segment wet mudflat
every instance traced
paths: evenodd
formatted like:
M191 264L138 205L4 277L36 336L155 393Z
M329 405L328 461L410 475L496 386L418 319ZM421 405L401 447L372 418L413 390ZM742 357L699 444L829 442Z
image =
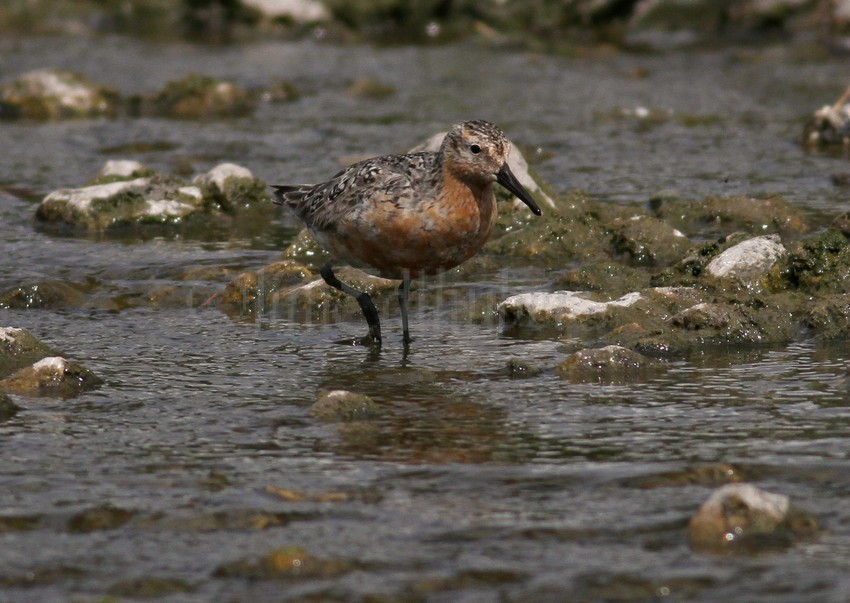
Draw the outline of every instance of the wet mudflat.
M229 315L201 304L239 272L273 263L298 231L290 216L227 230L167 229L105 234L46 231L32 221L37 202L53 189L84 184L108 159L131 158L165 171L199 173L223 161L238 162L269 182L318 180L337 171L340 159L404 150L461 118L484 117L502 126L557 193L579 188L610 204L644 203L662 188L687 196L780 193L817 225L846 210L846 190L832 184L830 175L849 171L846 159L805 153L796 142L808 115L843 89L846 59L807 61L782 48L581 60L493 51L473 46L405 49L337 48L309 44L263 44L210 50L106 38L97 44L61 38L20 41L4 48L3 77L46 65L75 68L130 95L196 71L259 87L278 77L292 81L302 94L294 103L261 104L251 117L206 122L145 118L0 123L8 151L0 167L1 288L50 282L74 289L73 304L1 311L2 325L22 327L96 372L105 385L73 399L13 397L22 410L0 425L0 601L50 601L152 598L173 601L244 600L687 600L842 601L850 597L850 513L848 345L807 339L774 346L712 346L666 360L665 370L631 379L576 383L553 371L582 333L503 329L494 312L471 321L467 305L484 296L500 299L531 290L551 290L560 273L548 263L496 259L421 284L411 312L412 350L403 353L397 309L383 308L386 344L379 354L331 343L366 330L360 319L306 322L275 314ZM785 495L818 519L818 536L749 555L717 556L689 548L686 523L716 485L743 480ZM310 411L321 390L346 389L370 396L378 409L359 420L323 421ZM383 100L344 93L354 76L376 78L397 91ZM525 379L507 367L516 358L543 370Z

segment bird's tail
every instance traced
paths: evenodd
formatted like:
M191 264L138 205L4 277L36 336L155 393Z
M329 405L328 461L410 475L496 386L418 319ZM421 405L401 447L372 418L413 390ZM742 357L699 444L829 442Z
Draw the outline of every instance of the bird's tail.
M300 185L271 185L272 190L273 188L274 203L278 205L292 205L298 201L306 191L313 187L310 185L298 184Z

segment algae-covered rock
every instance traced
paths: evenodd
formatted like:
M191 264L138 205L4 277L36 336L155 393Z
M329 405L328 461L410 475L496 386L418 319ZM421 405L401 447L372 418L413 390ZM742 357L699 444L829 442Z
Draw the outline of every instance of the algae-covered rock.
M704 235L727 235L732 232L739 231L761 235L768 234L795 235L807 232L810 229L802 211L777 194L761 198L743 195L735 196L710 196L697 202L668 195L650 200L656 216L678 229L690 233L700 233Z
M539 366L532 362L521 358L510 358L506 367L506 372L509 377L513 379L519 379L535 377L541 374L542 370Z
M21 368L29 365L42 358L57 354L54 350L40 341L27 329L12 327L0 327L0 377L4 377Z
M194 587L185 581L178 578L151 576L139 576L118 581L114 583L107 589L107 593L112 596L137 600L142 599L157 599L173 594L190 593L195 591Z
M248 169L232 163L224 163L216 166L206 173L196 176L192 183L200 188L207 207L213 204L218 209L230 214L234 213L240 208L252 205L256 203L271 201L267 186L262 180L256 179Z
M289 245L284 251L283 256L285 258L293 260L305 265L312 269L317 270L331 259L330 254L325 250L321 246L310 234L308 230L305 228L300 231Z
M292 102L299 99L301 96L299 89L292 82L278 78L272 81L262 92L262 99L267 102L278 103Z
M14 286L0 293L0 308L27 309L53 309L73 307L82 304L85 294L85 287L75 284L59 281L44 281Z
M842 294L829 294L811 299L806 309L806 314L802 324L816 337L827 340L850 340L850 293Z
M748 239L748 234L741 232L734 232L721 238L690 249L680 261L673 265L654 273L651 278L651 284L656 287L660 286L687 287L705 285L706 269L709 263L728 249Z
M626 256L637 265L648 266L665 266L681 259L692 244L682 233L665 222L651 216L643 215L639 215L624 219L617 219L607 227L613 231L613 242L615 253Z
M777 296L756 297L749 298L721 300L698 303L670 317L670 325L675 329L668 331L667 336L676 337L681 345L683 336L690 334L694 343L709 344L776 343L792 341L800 329L799 321L792 318L799 311L801 300L795 297Z
M0 423L8 420L17 414L22 408L13 402L6 394L0 393ZM2 527L0 527L0 532L3 532Z
M319 558L309 553L303 548L297 545L293 545L271 551L257 559L240 560L221 565L214 571L213 576L220 578L239 578L253 580L259 580L278 579L289 580L300 578L331 578L358 568L358 564L351 561Z
M366 78L358 78L351 82L346 89L346 94L352 97L376 100L382 100L394 95L397 91L394 87L374 79Z
M59 189L46 196L37 208L36 218L44 224L94 231L133 226L172 226L197 218L228 219L249 207L267 208L271 212L270 198L262 181L254 178L249 170L233 164L222 164L199 176L190 184L170 175L154 173L134 162L112 161L106 164L93 184L84 187Z
M779 548L786 548L802 538L814 536L818 530L816 520L810 514L792 507L787 496L767 492L747 483L734 483L725 485L715 490L689 522L688 536L691 546L698 551L719 553L728 552L747 552L752 553Z
M272 296L279 293L283 290L308 282L313 276L309 269L295 261L287 259L266 266L256 271L248 271L237 275L213 301L229 313L248 314L256 312L268 307L271 301Z
M555 370L558 375L569 380L580 382L615 382L630 381L643 378L649 369L656 370L663 366L655 360L621 346L611 345L600 348L580 350L572 354L556 366Z
M618 261L604 261L600 260L581 264L580 266L563 271L554 281L553 288L560 290L587 291L603 292L611 296L620 296L632 291L640 290L651 285L652 272L644 267L638 267L627 265Z
M374 417L380 413L380 407L368 396L345 390L331 390L321 392L317 400L310 409L311 415L322 421L330 422L362 420Z
M601 338L601 342L617 344L649 356L670 356L711 345L758 344L789 342L800 336L802 327L800 321L805 308L806 296L793 293L769 294L760 290L735 289L713 293L702 288L674 287L658 287L640 291L643 297L630 312L624 312L611 321L611 330Z
M37 397L46 396L74 397L85 391L99 387L104 382L88 369L79 363L70 361L58 356L49 356L42 359L28 367L22 368L4 379L0 380L0 390L12 393Z
M332 322L340 320L362 320L362 311L354 298L326 284L322 278L318 278L304 284L281 290L271 296L268 308L277 316L297 320L306 320L318 322ZM372 298L381 316L386 316L391 307L397 307L397 290L400 281L375 277L352 267L341 267L333 271L340 280L359 291L367 292Z
M79 118L114 115L117 109L118 95L115 91L98 85L84 76L68 70L50 69L41 69L26 73L13 80L0 84L0 119L13 119L20 118L42 120L52 120L70 118Z
M767 283L775 290L791 289L812 293L850 293L850 238L839 231L829 230L806 240L797 242L789 246L787 255L773 266L766 277Z
M193 119L197 120L245 116L253 112L257 103L256 95L230 82L208 76L190 75L182 79L168 82L164 88L149 98L142 99L140 103L141 113L147 115L184 119Z
M135 511L117 507L111 504L105 504L101 506L85 509L73 515L68 521L67 527L70 532L79 533L86 533L105 530L113 530L121 527L131 520L136 513Z
M101 230L112 227L139 224L160 224L177 223L202 208L203 200L201 192L197 187L185 186L170 178L149 177L89 186L73 189L60 189L49 194L38 207L36 217L43 222L93 230Z
M834 218L831 224L831 228L835 230L839 231L847 237L850 237L850 212L846 212L839 215ZM850 174L848 174L848 180L850 180Z

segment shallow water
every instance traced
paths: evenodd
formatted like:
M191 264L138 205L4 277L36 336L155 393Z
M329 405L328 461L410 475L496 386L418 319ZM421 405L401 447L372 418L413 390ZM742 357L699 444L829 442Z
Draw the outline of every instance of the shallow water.
M559 342L533 334L506 335L492 319L470 324L457 309L458 298L548 288L552 276L541 268L487 268L419 286L446 289L445 303L412 308L414 346L402 354L397 311L385 318L386 347L379 355L331 343L364 330L362 322L304 324L275 317L231 318L197 301L226 282L184 281L182 273L198 266L253 269L274 261L295 230L290 218L232 234L171 231L140 238L58 236L33 227L34 200L55 188L82 184L109 158L135 158L155 168L199 172L221 161L239 162L267 181L313 181L337 171L341 158L403 150L461 118L485 117L499 124L538 161L533 167L558 192L578 187L611 202L642 202L664 187L696 199L709 194L777 192L817 214L845 212L847 193L830 183L829 174L848 171L847 160L804 154L795 142L810 111L833 100L846 84L846 60L798 62L790 49L579 60L456 47L375 49L268 43L238 47L149 46L126 39L76 40L64 38L1 42L0 78L42 66L73 67L128 94L149 91L192 71L260 87L276 77L291 80L303 93L297 102L262 106L252 118L209 123L145 119L87 120L52 124L0 123L6 149L0 172L1 287L45 281L72 282L87 292L82 308L0 312L1 324L23 327L105 378L105 387L71 400L15 398L25 410L0 425L0 601L87 601L136 592L143 577L167 601L316 600L543 601L650 600L845 601L850 598L849 347L806 342L771 348L711 348L671 363L667 370L637 383L569 383L548 370L533 379L509 379L504 369L512 356L550 368L565 356ZM732 464L746 480L783 495L816 516L825 532L788 550L751 557L712 557L688 549L686 522L712 487L665 477L688 467ZM228 577L220 568L291 545L332 563L274 580ZM308 411L321 388L346 388L373 396L382 413L368 423L325 424ZM353 99L343 92L353 77L374 77L398 89L388 100ZM152 307L145 297L154 286L175 287L186 299ZM654 123L622 113L639 106L673 113ZM266 489L281 488L303 496L290 501ZM149 153L127 150L138 142L152 144Z

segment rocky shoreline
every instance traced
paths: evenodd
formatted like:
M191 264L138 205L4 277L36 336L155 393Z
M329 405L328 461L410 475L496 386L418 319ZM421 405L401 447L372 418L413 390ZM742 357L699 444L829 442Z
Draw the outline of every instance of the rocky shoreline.
M549 289L496 298L489 294L460 305L452 318L472 321L497 317L508 334L564 339L565 365L556 367L560 376L581 380L615 378L653 364L653 360L681 357L709 346L780 344L807 339L840 340L850 336L850 214L838 214L827 228L814 227L804 214L778 196L689 199L661 193L642 206L611 205L578 191L559 197L545 192L549 188L536 180L518 150L513 170L544 200L545 214L537 219L516 208L508 194L502 199L496 232L481 255L448 275L447 280L475 273L476 268L504 262L533 266L549 274ZM179 227L188 222L226 224L241 212L252 211L251 220L268 220L275 214L265 184L240 165L223 164L186 182L168 174L156 173L135 162L111 159L86 187L56 190L45 197L34 212L38 227L105 234ZM218 308L235 318L252 319L264 314L295 321L324 322L358 319L357 303L324 285L317 273L327 254L303 231L273 264L231 276L228 284L215 291L225 272L208 270L210 295L188 298L190 304ZM91 292L67 283L41 283L16 287L0 292L0 306L14 308L85 306ZM371 294L381 310L393 312L397 283L347 268L346 281ZM447 299L433 287L414 296L416 306L437 307ZM162 292L148 292L144 297L154 306L163 300ZM181 299L179 290L164 297ZM605 360L587 361L596 354Z
M491 45L568 54L582 54L619 49L635 50L707 47L726 41L791 39L805 41L813 39L826 51L846 52L850 47L850 4L845 0L744 0L737 2L661 0L545 0L530 7L525 4L476 0L447 3L423 3L413 6L402 0L263 0L172 2L165 0L146 0L132 3L83 1L58 6L48 0L39 0L23 3L10 2L0 9L0 32L16 35L55 33L87 34L120 33L160 39L190 38L211 42L242 41L259 37L313 38L341 43L372 41L383 43L437 43L471 38Z

